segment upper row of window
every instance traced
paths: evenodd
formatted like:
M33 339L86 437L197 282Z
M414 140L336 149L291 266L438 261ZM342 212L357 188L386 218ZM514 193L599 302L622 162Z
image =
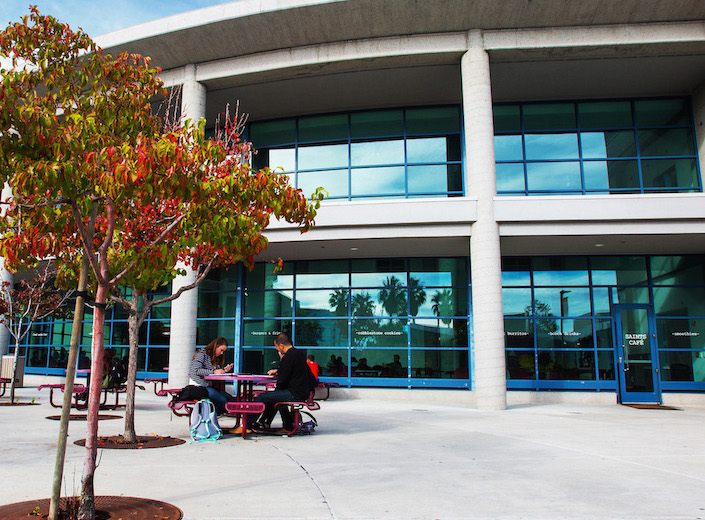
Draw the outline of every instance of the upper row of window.
M666 99L510 104L494 105L495 151L498 194L600 193L701 190L692 113L689 100L685 98ZM308 192L322 185L331 198L382 197L457 196L463 195L461 113L458 106L391 109L294 118L250 124L250 138L259 152L253 158L253 167L281 168L298 188Z

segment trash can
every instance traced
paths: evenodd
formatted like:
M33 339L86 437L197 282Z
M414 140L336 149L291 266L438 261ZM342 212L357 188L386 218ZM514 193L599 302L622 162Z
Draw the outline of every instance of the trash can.
M14 371L14 355L6 355L2 357L2 362L0 368L0 376L3 378L11 379ZM15 386L17 388L23 388L23 380L25 364L25 356L18 356L17 360L18 366L18 370L16 375Z

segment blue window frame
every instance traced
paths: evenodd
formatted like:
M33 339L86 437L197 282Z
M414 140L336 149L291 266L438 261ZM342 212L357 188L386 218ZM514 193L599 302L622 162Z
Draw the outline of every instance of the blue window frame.
M439 106L441 107L391 109L301 117L291 119L251 123L248 134L258 152L253 158L253 168L279 169L291 178L293 185L310 194L319 186L325 188L330 199L440 197L463 196L460 110L458 106Z
M650 99L510 104L498 104L494 106L496 174L498 195L507 195L657 193L702 192L692 112L689 98Z

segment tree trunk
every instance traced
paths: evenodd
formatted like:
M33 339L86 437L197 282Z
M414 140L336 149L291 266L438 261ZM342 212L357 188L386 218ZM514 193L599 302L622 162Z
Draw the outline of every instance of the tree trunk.
M139 324L138 313L141 294L135 290L133 290L128 320L129 348L129 356L128 373L126 385L126 400L125 421L124 438L126 442L136 442L137 440L135 429L135 395L139 341Z
M79 510L79 520L95 520L94 476L96 467L97 454L98 418L102 389L103 374L105 306L107 300L108 290L107 286L99 285L97 289L92 332L93 330L92 349L91 376L88 401L87 430L84 465L82 477L82 489Z
M20 347L20 342L18 338L15 345L14 358L14 366L10 386L10 403L12 404L14 403L16 382L17 379L18 369L17 363L18 359L18 354Z
M57 520L66 449L66 445L71 408L76 365L81 337L84 311L84 294L87 285L88 271L88 260L84 259L80 271L77 296L75 306L66 372L65 387L56 456L48 520Z

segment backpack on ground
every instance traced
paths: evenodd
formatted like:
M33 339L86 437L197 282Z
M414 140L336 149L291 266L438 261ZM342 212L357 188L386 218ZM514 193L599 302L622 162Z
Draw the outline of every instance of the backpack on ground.
M221 437L222 433L218 423L215 407L211 400L207 399L201 399L195 404L190 417L190 434L193 441L216 441Z
M318 424L317 421L313 415L305 411L301 411L299 417L299 426L296 434L305 435L309 435L315 432L315 428ZM306 415L309 420L304 420Z
M127 367L125 361L118 357L114 357L111 362L111 367L107 379L107 388L118 388L126 383L127 379Z

